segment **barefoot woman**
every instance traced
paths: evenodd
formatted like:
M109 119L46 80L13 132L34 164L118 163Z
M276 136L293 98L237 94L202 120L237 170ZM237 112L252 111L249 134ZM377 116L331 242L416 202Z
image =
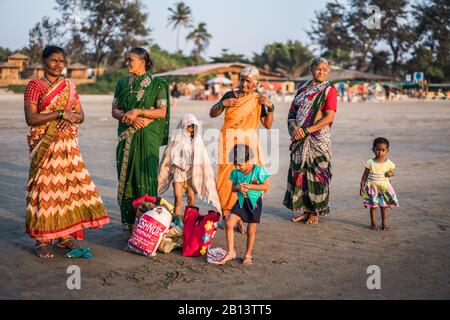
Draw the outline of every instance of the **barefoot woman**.
M329 213L329 185L331 178L331 147L330 126L333 122L337 106L337 100L336 89L326 80L329 68L327 60L323 58L317 58L312 61L310 70L314 79L305 83L298 89L288 115L288 128L292 142L290 147L291 155L287 187L284 200L284 205L294 212L304 211L305 213L293 219L294 222L305 221L309 224L318 224L318 215L325 215Z
M44 49L42 56L42 62L45 72L44 77L38 80L33 80L28 84L25 94L25 115L27 124L31 127L27 138L29 147L31 160L27 190L27 208L26 223L27 231L36 241L35 251L38 256L45 259L54 257L50 245L55 239L59 239L58 246L67 249L74 249L77 245L72 239L83 240L83 230L87 228L97 228L109 222L107 212L83 162L78 146L78 125L84 121L84 115L74 83L60 76L65 64L65 54L62 48L49 46Z

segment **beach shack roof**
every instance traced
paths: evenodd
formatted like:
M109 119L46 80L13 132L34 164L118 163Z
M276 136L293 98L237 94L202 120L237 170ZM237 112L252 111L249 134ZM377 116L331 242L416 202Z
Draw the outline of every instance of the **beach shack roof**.
M34 63L36 64L29 65L25 68L28 69L43 69L43 66L39 63Z
M223 73L230 72L238 72L244 68L248 66L247 64L235 62L233 63L215 63L186 67L157 74L155 76L163 77L168 76L201 76L206 75ZM259 69L261 77L262 78L270 77L275 79L278 75L262 69Z
M353 80L384 81L392 80L392 78L390 77L380 75L371 73L363 72L355 70L342 70L338 71L330 71L328 74L328 80L331 81ZM301 81L311 80L313 76L309 75L297 79Z
M12 55L7 58L14 59L27 60L31 59L29 57L23 54L19 53L16 53Z
M87 70L88 68L88 67L80 63L77 63L73 64L67 67L68 70Z
M2 63L0 63L0 68L15 68L19 69L20 67L15 64L10 63L6 62Z

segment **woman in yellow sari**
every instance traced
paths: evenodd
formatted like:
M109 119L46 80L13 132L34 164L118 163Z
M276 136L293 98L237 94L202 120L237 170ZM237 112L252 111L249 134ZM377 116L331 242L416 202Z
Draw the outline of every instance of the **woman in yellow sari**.
M28 139L31 160L27 190L27 203L26 226L28 234L36 240L35 252L41 259L52 258L54 255L48 244L59 238L58 247L72 249L78 246L72 239L83 240L83 230L87 228L99 228L109 222L107 211L83 162L78 145L78 125L84 121L84 115L74 83L60 76L65 64L65 52L59 47L49 46L44 49L42 59L45 73L43 78L30 81L25 92L25 113L26 121L30 128Z
M224 124L221 130L219 146L219 155L217 185L222 208L222 212L225 218L237 200L237 194L232 192L232 183L229 179L231 172L234 168L232 152L235 145L240 144L247 144L252 150L254 164L260 165L264 165L263 153L259 142L258 129L259 123L269 130L272 127L274 106L268 97L255 92L259 79L259 72L257 68L253 66L248 66L241 71L240 76L240 84L239 89L227 92L218 103L213 106L210 111L210 117L217 117L224 112L225 114ZM239 227L244 234L245 229L241 220Z

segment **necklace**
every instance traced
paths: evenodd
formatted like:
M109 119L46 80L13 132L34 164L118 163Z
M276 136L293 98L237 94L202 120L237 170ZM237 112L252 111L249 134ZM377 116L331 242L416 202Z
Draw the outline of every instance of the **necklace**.
M135 77L134 76L130 76L129 80L130 94L138 93L137 94L137 101L139 101L141 100L144 93L145 93L145 89L151 82L151 77L146 72L144 79L141 81L140 86L138 90L133 90L133 83L135 79Z
M44 76L44 78L43 76L44 80L46 80L50 86L52 86L61 78L59 77L53 82L52 82Z

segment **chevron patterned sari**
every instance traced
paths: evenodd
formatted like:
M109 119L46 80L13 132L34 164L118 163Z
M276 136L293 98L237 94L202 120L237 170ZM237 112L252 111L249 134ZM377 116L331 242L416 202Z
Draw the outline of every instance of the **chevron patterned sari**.
M38 241L45 242L58 238L64 238L70 235L79 240L83 239L83 230L87 228L99 228L109 222L107 212L81 157L78 145L78 125L74 125L63 131L58 130L56 126L58 119L45 124L31 127L27 139L29 147L31 161L27 186L27 198L26 229L30 236ZM80 102L74 83L66 79L62 79L49 88L45 94L39 98L38 109L39 113L48 113L63 109L72 110Z

